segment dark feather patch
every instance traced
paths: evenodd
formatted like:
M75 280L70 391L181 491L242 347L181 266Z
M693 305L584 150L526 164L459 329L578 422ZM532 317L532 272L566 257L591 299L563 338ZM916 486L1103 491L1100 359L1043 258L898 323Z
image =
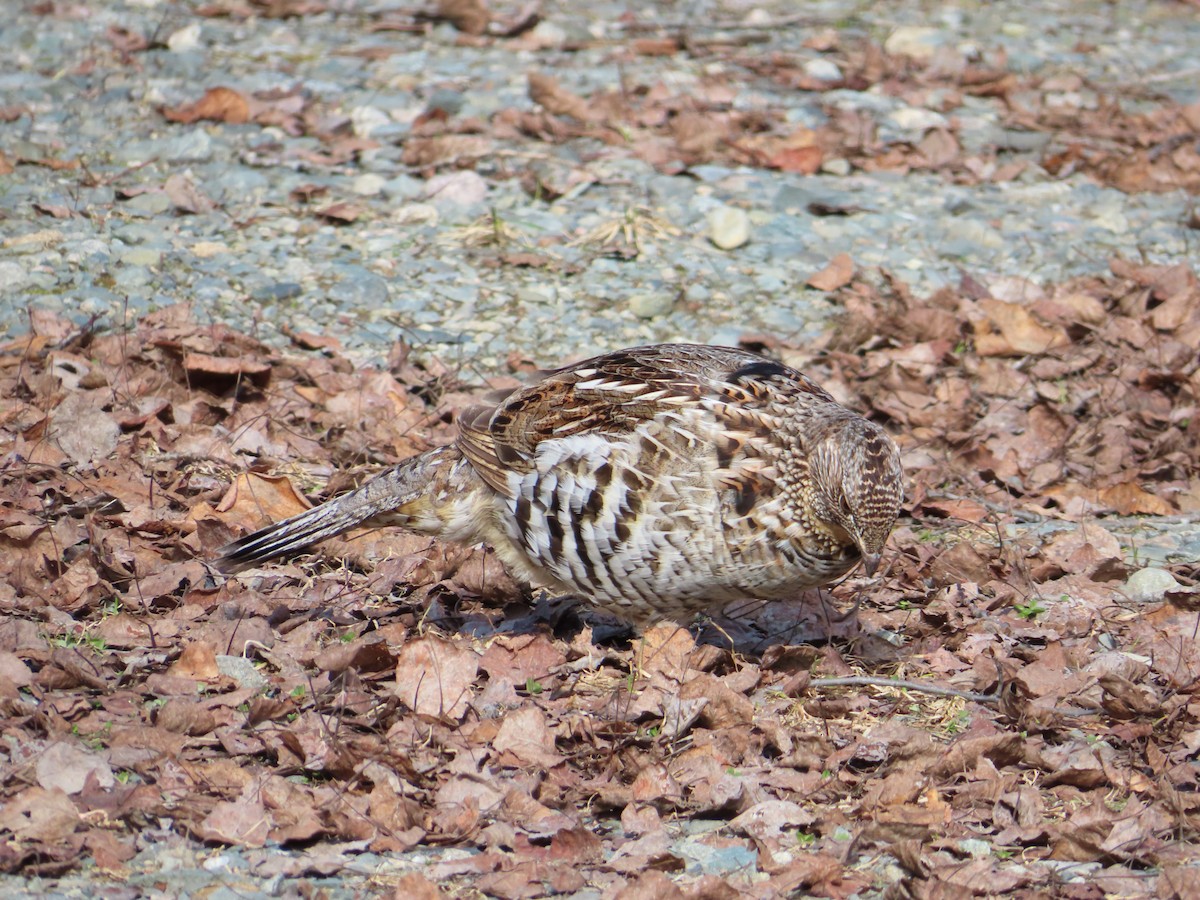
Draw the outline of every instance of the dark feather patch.
M565 531L559 518L551 511L546 517L546 524L550 539L549 546L549 555L551 560L557 561L562 559L563 552Z
M587 499L581 507L579 515L594 521L598 518L602 511L604 506L604 496L599 490L592 490L588 495Z
M595 470L594 475L596 486L596 491L602 493L610 484L613 472L612 465L608 462L604 462Z
M747 478L739 482L736 488L735 510L740 515L747 515L760 497L759 485L754 481Z
M628 523L623 519L617 519L614 526L614 529L618 544L623 544L629 540L632 532Z
M522 534L526 534L530 526L532 509L530 500L524 496L518 496L515 509L515 516L519 528Z
M718 469L728 469L731 465L735 454L743 449L744 441L731 435L717 435L714 440L717 457Z
M597 584L596 569L596 564L590 556L588 544L585 540L583 529L583 518L579 515L573 515L569 518L575 543L576 553L582 564L588 580L592 584Z
M787 376L790 370L779 362L764 359L741 366L729 374L728 381L733 384L738 384L742 379L752 378L758 380L763 380L778 376Z

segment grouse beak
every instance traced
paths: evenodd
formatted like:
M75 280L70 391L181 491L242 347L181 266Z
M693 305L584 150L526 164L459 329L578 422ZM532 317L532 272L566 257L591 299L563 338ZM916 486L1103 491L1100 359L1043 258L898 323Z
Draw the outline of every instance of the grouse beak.
M862 553L862 562L864 570L867 576L873 577L877 571L881 558L881 554L877 553Z

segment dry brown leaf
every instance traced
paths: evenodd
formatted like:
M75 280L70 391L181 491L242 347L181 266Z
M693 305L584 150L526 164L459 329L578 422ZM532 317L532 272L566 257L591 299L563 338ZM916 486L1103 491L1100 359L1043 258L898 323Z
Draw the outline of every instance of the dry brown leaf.
M91 779L96 788L109 789L116 783L111 767L103 757L76 744L60 741L51 744L38 755L36 766L36 776L39 785L47 790L59 790L68 795L80 794Z
M773 154L768 161L769 165L782 171L811 175L819 171L825 158L825 152L818 146L785 146Z
M199 189L191 178L182 174L176 173L169 176L164 185L164 190L174 207L179 211L192 214L208 212L213 210L217 205Z
M251 379L265 378L270 372L270 365L264 361L245 357L219 356L206 353L190 352L184 355L183 363L188 372L196 376L245 377Z
M925 165L931 168L942 168L950 165L956 161L961 153L961 147L957 139L948 130L938 128L928 131L921 139L917 145L917 149L924 159Z
M211 811L196 827L196 835L203 840L255 848L264 846L272 828L272 818L257 795L257 789L251 788L239 800L232 802L218 802Z
M326 206L314 211L313 215L337 225L353 223L363 216L367 209L360 204L344 201Z
M988 317L975 323L975 349L982 356L1005 356L1039 354L1067 346L1071 341L1062 329L1047 326L1039 322L1024 308L1018 304L987 298L978 301L978 306Z
M196 642L185 646L176 662L167 670L170 675L182 678L206 681L213 681L221 676L217 665L215 649L209 644L200 642Z
M688 161L700 162L711 158L730 137L727 123L715 117L697 112L684 111L670 120L670 128L677 152L683 155Z
M633 55L654 57L659 56L670 56L680 51L680 44L678 38L668 37L662 38L645 38L632 41L628 46Z
M729 827L752 838L762 852L772 855L784 849L800 828L812 825L817 821L817 815L810 809L806 809L798 804L787 800L772 799L756 803L729 823Z
M491 153L493 149L492 142L489 138L477 135L448 134L429 137L414 137L405 142L402 159L406 165L423 168L454 165L469 166L474 161Z
M848 284L853 278L855 267L852 259L848 254L842 253L834 257L824 269L808 278L806 283L817 290L828 291L836 290Z
M554 733L547 724L545 715L539 710L531 707L519 710L505 717L492 743L494 748L501 756L510 755L519 763L543 769L547 769L559 764L564 758L556 751Z
M7 834L9 840L24 841L34 841L50 844L62 843L82 824L79 812L65 792L57 788L28 787L0 805L0 835Z
M34 203L33 208L39 212L57 219L67 219L73 217L78 214L67 206L42 203ZM2 160L0 160L0 169L2 169ZM4 174L1 170L0 174Z
M221 121L231 124L243 124L250 121L250 104L245 95L231 88L223 87L209 88L200 99L192 103L173 108L164 107L161 112L167 120L188 124L203 120Z
M1148 492L1139 485L1132 482L1125 482L1099 491L1100 502L1123 515L1151 515L1168 516L1174 514L1175 510L1169 502Z
M647 678L659 673L672 681L679 683L685 680L691 670L690 658L696 649L695 641L688 630L673 624L664 624L651 627L643 633L641 644L641 671Z
M632 796L635 801L641 803L671 803L682 799L682 789L664 766L659 763L641 769L634 780L632 787Z
M392 900L443 900L446 896L437 886L423 875L416 872L410 872L400 876L391 882L393 886Z
M116 447L120 436L120 429L113 416L102 408L102 399L87 391L77 391L67 395L59 406L52 411L49 438L66 456L79 465L88 465L109 457Z
M256 527L266 523L289 518L312 507L287 476L265 476L249 471L238 476L215 509L224 521Z
M539 72L530 72L527 77L529 98L535 103L541 106L553 115L565 115L582 122L592 121L595 117L595 112L587 100L563 88L554 77Z
M487 30L491 17L483 0L438 0L436 12L433 17L448 21L456 28L466 34L481 35Z
M395 694L411 709L420 714L456 720L461 719L469 707L473 695L472 688L479 666L479 656L472 650L435 637L425 637L405 644L397 657Z
M156 725L172 733L199 736L212 732L218 726L218 720L214 713L196 701L180 698L172 698L158 710L155 719ZM172 672L177 675L183 672ZM215 667L215 657L213 661Z

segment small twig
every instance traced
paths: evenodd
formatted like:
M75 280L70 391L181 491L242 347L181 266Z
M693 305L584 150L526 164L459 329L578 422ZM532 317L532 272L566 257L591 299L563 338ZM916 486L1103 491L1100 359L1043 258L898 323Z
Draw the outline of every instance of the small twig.
M865 676L846 676L840 677L812 679L809 683L809 687L869 686L902 688L938 696L960 698L980 703L993 704L999 703L1003 688L1003 684L998 685L996 692L992 694L983 694L952 689L912 681Z
M620 31L633 32L641 32L691 30L720 31L776 30L782 27L797 25L814 27L830 25L833 20L825 17L813 16L809 14L794 14L786 16L748 23L744 22L707 23L692 21L658 22L635 22L615 23L615 27Z
M1195 78L1200 75L1200 67L1171 72L1163 72L1151 74L1136 80L1139 84L1150 84L1159 83L1177 80L1187 81Z
M1013 518L1019 521L1035 523L1042 522L1053 517L1038 514L996 502L979 495L968 495L945 491L937 491L927 493L926 499L935 501L939 499L962 501L968 500L976 503L993 513Z
M127 167L111 175L101 178L92 173L85 161L80 164L85 177L80 181L87 187L111 186L124 177L152 165L156 164L159 160L156 155L142 162Z

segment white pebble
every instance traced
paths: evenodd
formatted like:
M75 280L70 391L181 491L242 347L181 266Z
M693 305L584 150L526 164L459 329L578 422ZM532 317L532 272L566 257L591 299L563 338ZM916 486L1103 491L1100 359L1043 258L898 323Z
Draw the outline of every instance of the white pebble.
M354 134L358 137L368 137L375 131L391 123L387 113L378 108L369 106L359 106L351 110L350 117Z
M723 206L709 212L707 219L709 240L717 247L724 250L735 249L747 243L750 237L750 218L744 210L734 207Z
M922 132L936 128L948 128L948 120L942 115L931 110L910 106L897 109L888 115L888 120L898 128L909 131Z
M840 82L843 78L843 74L838 66L830 60L823 58L816 58L805 62L803 67L805 74L812 78L825 82Z
M351 187L352 191L359 196L373 196L378 195L382 191L386 181L384 177L376 173L364 173L353 180Z
M166 43L169 50L173 52L180 53L195 49L200 45L201 27L200 22L194 22L175 31L167 37Z
M915 26L903 26L896 29L886 40L884 44L884 49L888 54L906 56L919 60L927 60L933 56L938 42L939 30L931 27Z

